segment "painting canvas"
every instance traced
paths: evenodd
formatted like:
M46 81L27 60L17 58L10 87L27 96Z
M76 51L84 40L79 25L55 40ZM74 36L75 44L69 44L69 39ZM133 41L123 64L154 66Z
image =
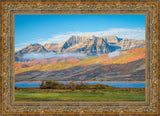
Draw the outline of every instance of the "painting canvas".
M111 15L107 14L103 15L99 14L100 15L77 15L60 15L54 14L56 15L15 15L15 89L15 100L18 101L145 101L145 15L132 15L126 14L116 15Z

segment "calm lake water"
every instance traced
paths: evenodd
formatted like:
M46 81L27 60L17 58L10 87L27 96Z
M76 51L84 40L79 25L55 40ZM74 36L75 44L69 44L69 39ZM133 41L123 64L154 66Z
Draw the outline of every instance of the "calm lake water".
M145 87L145 83L132 83L126 82L128 83L122 82L83 82L86 83L93 85L96 84L101 84L108 85L114 87L131 87L131 88L135 87L140 88L144 88ZM42 82L16 82L15 85L15 87L39 87L41 83ZM68 82L59 82L65 84L70 83ZM77 83L81 83L79 82L74 82Z

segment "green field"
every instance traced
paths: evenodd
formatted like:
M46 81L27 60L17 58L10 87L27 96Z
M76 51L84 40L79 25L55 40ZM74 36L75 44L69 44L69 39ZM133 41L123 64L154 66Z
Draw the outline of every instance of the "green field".
M94 90L96 89L88 90L74 90L74 91L67 89L69 90L52 89L48 89L30 88L17 88L19 89L15 89L15 100L18 101L144 101L145 99L145 89L143 88L119 88L100 90Z

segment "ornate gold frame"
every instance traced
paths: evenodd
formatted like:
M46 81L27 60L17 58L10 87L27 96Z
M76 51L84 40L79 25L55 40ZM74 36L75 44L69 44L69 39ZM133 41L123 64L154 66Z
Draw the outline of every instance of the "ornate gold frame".
M130 2L78 2L73 0L72 2L30 2L29 0L25 2L12 1L8 2L1 2L1 11L2 28L0 31L2 36L2 40L0 40L1 45L0 52L1 57L0 58L1 64L0 62L0 67L2 70L2 86L2 100L1 104L2 110L0 110L1 114L158 114L158 81L158 65L159 67L158 60L158 2L137 2L133 0ZM145 102L100 102L70 102L72 101L64 102L60 102L56 101L52 102L15 102L14 99L14 14L145 14L146 16L146 61L146 98Z

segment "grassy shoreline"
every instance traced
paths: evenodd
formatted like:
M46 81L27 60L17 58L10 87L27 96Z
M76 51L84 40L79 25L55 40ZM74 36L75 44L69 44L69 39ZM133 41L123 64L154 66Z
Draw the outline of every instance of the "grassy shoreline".
M144 101L145 99L145 88L116 88L101 90L100 89L94 90L74 90L74 91L67 89L68 90L54 89L48 89L30 88L17 88L19 89L15 89L15 100L18 101Z

